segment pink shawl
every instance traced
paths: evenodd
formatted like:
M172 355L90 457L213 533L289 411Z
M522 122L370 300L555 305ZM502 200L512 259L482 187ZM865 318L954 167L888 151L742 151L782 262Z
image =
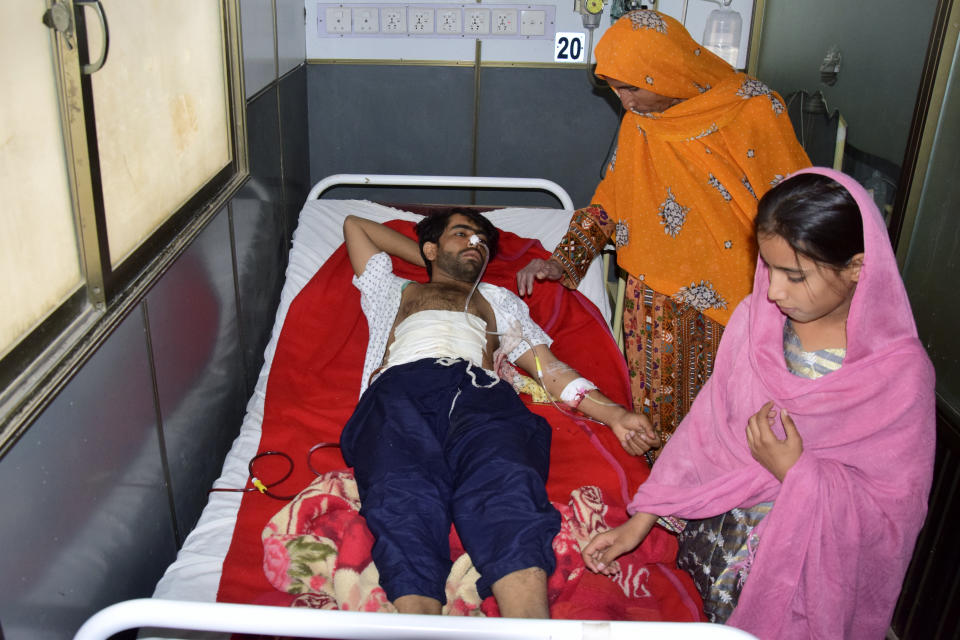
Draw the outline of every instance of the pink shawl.
M847 352L842 368L814 381L795 376L786 369L782 344L783 314L767 299L768 271L761 261L756 268L753 293L737 307L722 339L714 372L629 506L630 511L701 519L773 499L775 507L758 527L759 545L738 604L728 623L764 638L883 638L926 510L932 475L935 438L934 370L918 339L910 307L883 222L869 194L851 178L834 170L814 168L797 172L825 174L840 183L856 198L864 221L865 261L847 320ZM804 452L781 483L751 457L744 433L748 418L769 400L790 412L803 439ZM774 432L785 437L778 417Z

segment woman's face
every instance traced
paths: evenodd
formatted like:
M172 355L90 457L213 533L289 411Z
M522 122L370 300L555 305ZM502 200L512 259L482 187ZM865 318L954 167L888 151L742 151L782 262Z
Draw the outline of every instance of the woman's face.
M825 318L841 320L846 318L862 266L863 254L858 254L851 259L850 265L840 271L819 264L805 255L797 253L783 237L775 234L762 234L758 236L759 257L767 265L769 280L768 299L778 305L782 313L797 323L813 323Z
M610 78L605 79L612 89L618 96L625 109L640 114L655 112L661 112L684 100L665 96Z

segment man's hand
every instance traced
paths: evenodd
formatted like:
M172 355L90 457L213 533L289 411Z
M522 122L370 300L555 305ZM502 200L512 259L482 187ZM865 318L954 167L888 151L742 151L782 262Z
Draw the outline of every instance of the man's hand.
M525 296L532 293L535 281L544 279L556 281L561 279L563 275L563 270L560 264L552 258L545 260L535 258L527 265L517 272L517 282L518 292L520 296Z
M636 456L642 455L651 449L659 447L661 443L660 439L656 434L649 419L645 415L632 412L625 409L621 415L609 423L610 428L617 437L625 451L631 455ZM584 402L590 402L588 397Z
M803 450L803 442L795 424L785 409L780 411L781 422L783 423L786 438L782 440L778 439L771 429L777 414L773 401L769 401L756 414L750 417L746 429L747 440L752 456L782 483L786 474L799 458Z
M641 455L651 448L659 445L660 441L646 416L632 412L608 398L598 389L594 388L585 395L576 407L584 415L611 428L625 450L632 455ZM549 394L555 398L560 398L567 384L579 377L578 373L558 359L546 345L538 345L517 358L516 363L533 378L541 383ZM539 357L539 365L535 357L534 348ZM541 378L540 371L544 372Z

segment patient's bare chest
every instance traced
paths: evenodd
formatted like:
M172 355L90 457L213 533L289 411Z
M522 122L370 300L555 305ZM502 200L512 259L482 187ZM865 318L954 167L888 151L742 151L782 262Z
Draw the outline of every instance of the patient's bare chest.
M463 311L469 289L437 283L413 283L404 290L395 324L398 324L411 315L424 310L436 310ZM495 325L495 317L492 309L487 301L476 291L470 301L468 312L486 320L491 331Z

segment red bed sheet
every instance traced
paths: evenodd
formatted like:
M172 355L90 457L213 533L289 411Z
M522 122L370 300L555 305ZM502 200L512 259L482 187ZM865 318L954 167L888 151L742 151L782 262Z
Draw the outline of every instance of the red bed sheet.
M269 375L259 451L283 451L296 461L292 474L271 490L278 495L294 495L316 478L307 463L307 451L318 442L338 442L341 429L356 406L368 333L345 247L339 247L291 304L278 343ZM637 571L630 588L586 571L568 595L551 606L553 618L703 621L699 598L688 574L675 568L676 542L672 535L657 527L628 560ZM625 506L634 489L649 476L646 461L626 455L609 429L596 423L574 419L551 406L527 403L531 410L545 417L553 427L550 475L547 488L551 500L565 504L573 490L588 484L601 488L607 508L606 521L613 526L627 519ZM629 380L625 363L601 315L584 296L554 283L540 283L527 301L534 319L554 338L553 351L559 358L596 383L612 400L630 403ZM264 575L261 530L283 504L254 491L243 496L232 541L225 560L217 601L287 605L291 597L273 588ZM502 231L500 253L488 266L483 280L515 290L515 273L532 259L549 255L538 242ZM316 450L309 462L319 471L347 468L336 448ZM258 463L256 472L264 481L283 475L288 464L274 456ZM394 259L396 274L424 282L425 270ZM387 223L413 238L413 223L396 221Z

